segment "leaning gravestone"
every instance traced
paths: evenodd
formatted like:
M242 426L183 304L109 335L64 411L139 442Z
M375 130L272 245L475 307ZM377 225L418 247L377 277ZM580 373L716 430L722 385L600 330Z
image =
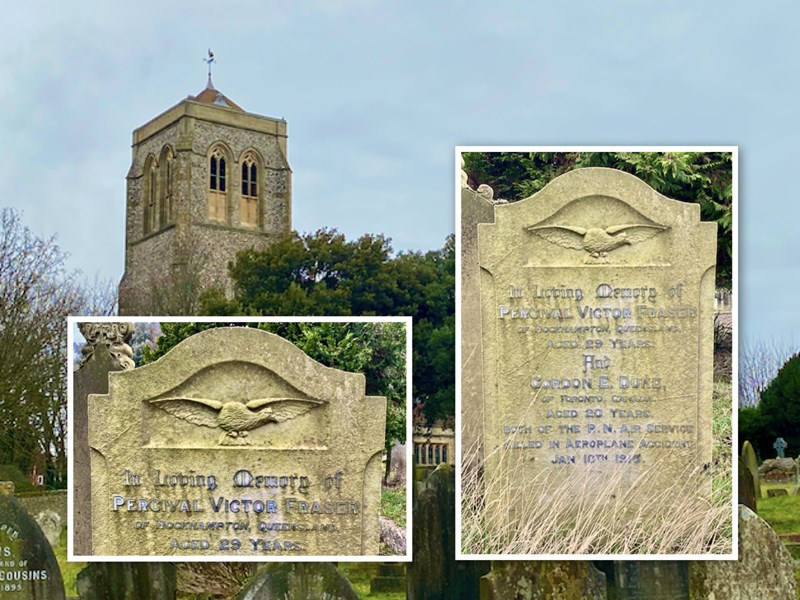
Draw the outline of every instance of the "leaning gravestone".
M59 567L52 549L40 527L13 496L0 494L0 598L11 600L56 600L65 598L63 583Z
M742 445L741 460L744 464L751 474L753 480L755 497L757 499L761 497L761 493L760 480L758 468L758 463L754 448L747 439Z
M190 337L153 364L109 375L109 394L89 396L89 441L92 452L92 547L95 556L209 556L234 558L239 556L378 555L381 460L384 441L386 399L365 396L365 376L324 367L282 338L253 328L227 327L208 330Z
M766 522L748 508L740 505L738 511L739 526L738 531L740 557L738 561L690 561L689 566L691 600L726 599L793 599L797 598L794 560L778 536Z
M592 503L607 503L649 472L648 485L639 487L642 506L711 461L711 415L716 224L700 221L700 205L669 200L632 175L610 169L592 168L572 171L556 179L534 196L516 203L495 207L495 223L478 225L485 426L487 505L494 507L490 520L495 523L516 523L523 519L524 502L547 502L554 489L567 482L580 482ZM710 497L710 479L704 476L699 494ZM607 486L612 473L619 481L613 490Z

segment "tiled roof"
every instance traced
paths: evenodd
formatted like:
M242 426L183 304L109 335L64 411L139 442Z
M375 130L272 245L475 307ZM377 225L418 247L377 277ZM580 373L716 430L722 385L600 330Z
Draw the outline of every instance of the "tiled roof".
M190 99L194 101L219 106L230 108L238 111L245 112L242 108L215 88L214 87L210 79L205 89L195 96L190 96Z

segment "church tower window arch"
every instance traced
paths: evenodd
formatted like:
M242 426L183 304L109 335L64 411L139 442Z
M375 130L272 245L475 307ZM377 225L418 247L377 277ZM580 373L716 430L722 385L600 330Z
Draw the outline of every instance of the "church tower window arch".
M174 222L175 212L175 154L172 148L167 144L162 151L160 160L162 175L160 183L161 189L159 210L160 226L163 227Z
M228 217L229 173L229 167L231 162L229 153L223 145L218 143L211 147L208 159L208 217L210 221L220 223L227 223Z
M145 162L144 171L144 200L143 223L143 230L144 234L150 234L158 229L158 162L154 155L149 155Z
M260 228L263 182L261 180L262 162L258 153L251 149L243 152L240 162L240 222L243 226Z

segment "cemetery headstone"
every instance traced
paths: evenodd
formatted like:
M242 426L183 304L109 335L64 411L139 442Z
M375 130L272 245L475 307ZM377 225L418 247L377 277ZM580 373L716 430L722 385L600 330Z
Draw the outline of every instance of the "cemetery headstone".
M693 561L689 562L690 600L706 600L710 598L779 598L793 599L797 597L796 582L794 572L794 561L776 533L771 529L769 525L748 508L740 505L738 510L739 528L739 551L740 559L736 561Z
M0 598L12 600L63 600L65 596L61 573L55 556L49 542L36 522L13 496L0 494Z
M76 585L80 600L157 600L174 600L176 596L176 566L171 563L147 563L99 562L90 564L78 574Z
M781 437L777 437L772 447L776 450L778 458L785 458L785 450L787 446L786 441Z
M481 364L480 275L477 235L477 223L488 223L494 221L494 207L491 201L466 186L466 174L462 171L460 242L461 270L461 321L463 325L461 331L461 407L462 415L468 415L473 418L462 418L461 442L463 455L470 461L480 462L482 458L483 419L476 416L483 414L482 397L483 382Z
M689 598L688 563L684 561L615 561L614 568L616 600L684 600Z
M59 545L62 526L62 521L60 515L54 511L50 510L44 510L35 515L35 520L42 530L51 546L55 548Z
M492 562L492 570L481 579L481 593L480 600L502 600L522 598L557 600L606 600L607 596L605 575L587 561L564 561L504 562Z
M72 414L73 436L73 523L75 530L73 538L73 552L78 555L91 555L91 501L90 452L88 440L88 394L105 394L108 390L108 372L133 369L132 350L128 344L134 332L134 323L96 323L80 322L78 327L86 342L82 350L82 362L73 377L73 406Z
M479 579L490 569L487 561L456 561L454 549L455 529L455 471L451 465L441 464L424 480L417 483L414 490L413 549L413 562L409 564L407 572L407 600L478 600L480 588Z
M640 487L640 506L660 497L666 489L712 461L711 425L713 361L713 307L716 252L716 223L700 222L700 206L666 199L633 175L610 169L594 168L572 171L557 178L531 198L494 208L495 223L478 225L481 317L486 505L493 507L491 522L516 523L524 517L525 503L545 501L563 481L593 481L584 487L594 503L609 503L649 472L648 484ZM710 477L700 475L698 494L710 497ZM613 473L619 483L611 490L607 484ZM480 412L464 418L481 419Z
M760 479L758 469L758 463L755 451L751 443L747 440L743 443L741 455L741 460L750 472L753 479L755 498L760 498L761 494ZM755 510L752 506L751 509Z
M378 555L381 460L384 443L386 398L365 396L365 376L322 366L285 339L253 328L227 327L208 330L187 338L156 362L134 370L110 373L108 394L89 396L89 441L92 452L92 549L95 556L237 557L241 556Z
M327 600L359 600L359 596L345 576L332 563L290 563L268 565L257 574L254 579L237 598L237 600L304 600L316 598Z
M757 501L758 497L756 493L752 474L745 464L743 458L738 465L738 503L746 506L755 512L757 508Z

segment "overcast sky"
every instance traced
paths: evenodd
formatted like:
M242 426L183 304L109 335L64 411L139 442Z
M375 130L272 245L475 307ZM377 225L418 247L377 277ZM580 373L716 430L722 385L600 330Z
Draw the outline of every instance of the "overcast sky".
M152 2L127 3L34 1L4 5L4 32L0 42L0 205L22 209L24 222L40 235L56 235L75 268L118 281L123 269L125 189L132 130L206 85L205 52L211 46L219 60L214 69L215 86L248 111L288 120L289 161L293 169L293 228L304 232L331 225L352 238L367 232L391 236L395 250L438 249L454 228L453 149L455 145L534 144L738 145L740 149L740 320L742 340L796 339L798 235L791 229L797 210L798 66L800 38L795 30L800 7L789 1L764 4L726 0L701 2L575 1L569 3L324 1Z

